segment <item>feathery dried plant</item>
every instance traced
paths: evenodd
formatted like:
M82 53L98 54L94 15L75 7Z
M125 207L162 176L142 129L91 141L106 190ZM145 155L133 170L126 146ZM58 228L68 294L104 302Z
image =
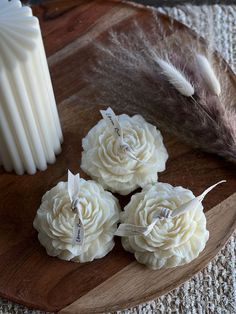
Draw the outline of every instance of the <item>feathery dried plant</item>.
M176 30L174 23L167 29L163 30L162 17L153 12L153 19L147 33L138 22L134 22L128 33L111 32L107 44L96 43L96 61L90 73L85 75L86 79L96 96L96 102L123 110L128 110L133 113L139 112L158 123L158 125L175 134L187 142L206 151L220 155L231 160L236 160L236 113L234 107L235 90L227 74L225 63L212 49L212 43L207 44L199 37L183 29Z

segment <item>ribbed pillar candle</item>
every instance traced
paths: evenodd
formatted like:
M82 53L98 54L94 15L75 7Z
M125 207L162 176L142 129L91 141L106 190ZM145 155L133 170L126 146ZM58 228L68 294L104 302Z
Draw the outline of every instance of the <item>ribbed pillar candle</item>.
M14 171L20 175L24 173L33 174L38 170L46 170L47 163L55 163L55 155L61 152L62 133L46 58L38 19L32 15L32 10L26 6L22 6L21 2L17 0L8 1L2 0L0 2L0 163L6 171Z

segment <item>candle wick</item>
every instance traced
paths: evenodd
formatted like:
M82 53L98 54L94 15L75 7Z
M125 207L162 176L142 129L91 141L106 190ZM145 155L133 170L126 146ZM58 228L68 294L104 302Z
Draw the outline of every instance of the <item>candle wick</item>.
M77 197L73 199L71 203L71 207L74 212L80 209L80 201L79 197Z

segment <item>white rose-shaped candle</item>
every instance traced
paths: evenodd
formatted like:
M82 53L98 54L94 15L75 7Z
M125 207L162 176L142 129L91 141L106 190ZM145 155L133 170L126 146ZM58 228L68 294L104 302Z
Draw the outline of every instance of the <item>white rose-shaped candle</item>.
M182 187L174 187L169 184L163 183L157 183L152 185L148 185L139 193L133 195L130 202L124 209L121 219L122 223L117 230L116 235L122 236L122 245L128 251L133 253L138 262L146 265L152 269L170 268L188 263L195 259L204 248L209 237L209 233L206 228L206 218L203 209L202 202L206 194L218 184L226 181L222 181L204 191L200 196L195 197L191 191Z
M78 262L88 262L98 258L104 257L114 246L114 234L117 228L120 210L118 201L111 193L104 190L101 185L93 181L87 181L77 176L73 176L69 171L68 176L68 182L60 182L43 196L41 204L37 212L34 222L34 227L38 232L38 238L40 242L46 249L48 255L57 257L64 260L70 260Z
M162 136L159 130L154 126L146 122L139 114L131 117L125 114L116 117L110 107L105 111L101 111L104 118L97 123L89 132L83 140L82 144L83 148L81 168L95 180L97 180L104 188L122 195L126 195L138 188L144 186L149 183L157 181L157 173L165 170L165 166L168 154L164 145Z

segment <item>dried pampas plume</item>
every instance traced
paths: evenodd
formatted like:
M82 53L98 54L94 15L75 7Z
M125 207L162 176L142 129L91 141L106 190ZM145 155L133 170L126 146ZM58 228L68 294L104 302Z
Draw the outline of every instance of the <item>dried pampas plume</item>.
M197 53L196 58L199 68L199 70L203 79L208 86L212 93L218 96L220 95L221 91L221 87L220 83L217 78L212 67L206 57L200 54L198 54Z
M185 76L185 75L172 64L171 63L159 58L158 57L156 61L162 70L162 72L167 78L170 83L171 84L183 95L188 97L193 96L194 92L194 88Z
M96 94L96 103L103 103L130 113L140 113L153 122L173 133L190 144L209 152L216 153L230 160L236 160L236 116L234 106L235 88L229 74L230 71L223 59L211 51L203 40L185 29L174 28L175 22L167 30L163 30L162 15L153 14L153 19L148 28L140 25L136 22L129 28L129 32L123 33L110 32L107 44L96 43L96 53L95 60L90 73L86 73L86 80L91 89L90 93Z

